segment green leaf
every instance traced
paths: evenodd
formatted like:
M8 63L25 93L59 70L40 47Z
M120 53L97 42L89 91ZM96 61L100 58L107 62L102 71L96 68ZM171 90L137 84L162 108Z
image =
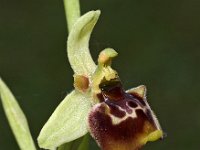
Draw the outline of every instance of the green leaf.
M71 149L73 142L74 141L67 143L66 143L60 146L59 146L58 150L71 150Z
M6 85L2 80L0 77L0 94L4 110L11 128L19 146L21 150L36 150L31 134L29 128L26 118L23 112L15 98L9 89Z
M70 64L75 73L75 74L89 76L95 71L96 67L96 66L90 54L89 49L89 41L91 33L99 17L100 13L100 11L90 11L81 17L77 20L72 28L68 38L67 47L67 52Z
M65 143L69 142L78 138L84 135L88 132L87 127L87 120L88 114L91 108L91 103L90 97L85 94L84 95L79 92L74 90L68 95L66 97L59 105L49 119L42 129L38 138L39 147L47 149L52 149L57 147Z
M80 145L79 144L78 150L88 150L89 148L89 134L86 134L83 138Z
M64 145L59 146L58 150L88 150L89 146L89 135L88 133L82 137L75 140L71 142L63 144Z

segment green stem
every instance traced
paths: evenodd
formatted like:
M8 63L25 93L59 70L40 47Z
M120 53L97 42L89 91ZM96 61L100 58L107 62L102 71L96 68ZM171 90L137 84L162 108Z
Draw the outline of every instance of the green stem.
M80 7L79 0L64 0L65 16L66 14L67 26L69 32L70 32L72 27L75 22L80 16ZM57 149L60 150L68 150L68 149L70 150L72 145L72 142L66 144L64 144L58 147Z
M72 27L75 22L80 16L80 7L79 0L64 0L64 3L66 18L68 26L68 31L70 32Z

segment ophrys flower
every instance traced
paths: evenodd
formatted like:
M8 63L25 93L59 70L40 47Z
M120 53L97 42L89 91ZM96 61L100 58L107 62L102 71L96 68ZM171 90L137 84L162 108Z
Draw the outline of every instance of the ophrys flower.
M64 143L66 143L76 139L84 135L89 131L103 150L136 150L140 148L148 141L153 141L162 138L163 134L159 124L146 99L146 86L140 86L127 91L124 90L117 72L111 68L111 62L113 58L117 56L117 52L109 47L100 53L98 60L98 65L95 64L91 57L88 46L90 35L94 26L96 23L100 14L100 11L91 11L79 18L72 28L68 38L68 45L67 50L70 63L74 71L74 85L75 89L68 95L66 97L56 109L43 128L38 138L38 141L41 148L49 149L53 149Z

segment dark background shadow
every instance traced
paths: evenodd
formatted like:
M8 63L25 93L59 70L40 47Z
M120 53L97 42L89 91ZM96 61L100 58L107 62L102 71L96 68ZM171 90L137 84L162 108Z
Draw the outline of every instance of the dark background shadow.
M103 0L89 1L81 0L82 13L92 10L100 9L102 14L91 38L90 47L95 60L99 52L106 47L112 47L118 51L119 56L114 62L114 67L118 72L124 85L127 89L144 83L148 89L148 100L159 119L163 128L167 133L167 138L162 141L147 144L144 150L196 150L200 148L199 136L200 134L200 112L199 79L200 73L199 69L200 63L200 0L173 0L163 1L155 0L151 1L137 0ZM28 119L34 140L37 137L41 128L56 107L65 96L73 87L73 73L68 62L66 54L66 43L67 35L66 24L63 5L63 1L47 0L25 0L15 1L0 0L0 74L16 96ZM0 109L0 149L13 150L19 149L14 139L1 106ZM93 142L91 150L97 149Z

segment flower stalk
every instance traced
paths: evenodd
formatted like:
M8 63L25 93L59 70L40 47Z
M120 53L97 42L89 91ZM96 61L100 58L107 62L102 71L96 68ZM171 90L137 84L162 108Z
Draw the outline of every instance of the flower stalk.
M80 16L80 7L79 0L64 0L64 4L65 12L67 23L68 31L70 32L73 25Z

